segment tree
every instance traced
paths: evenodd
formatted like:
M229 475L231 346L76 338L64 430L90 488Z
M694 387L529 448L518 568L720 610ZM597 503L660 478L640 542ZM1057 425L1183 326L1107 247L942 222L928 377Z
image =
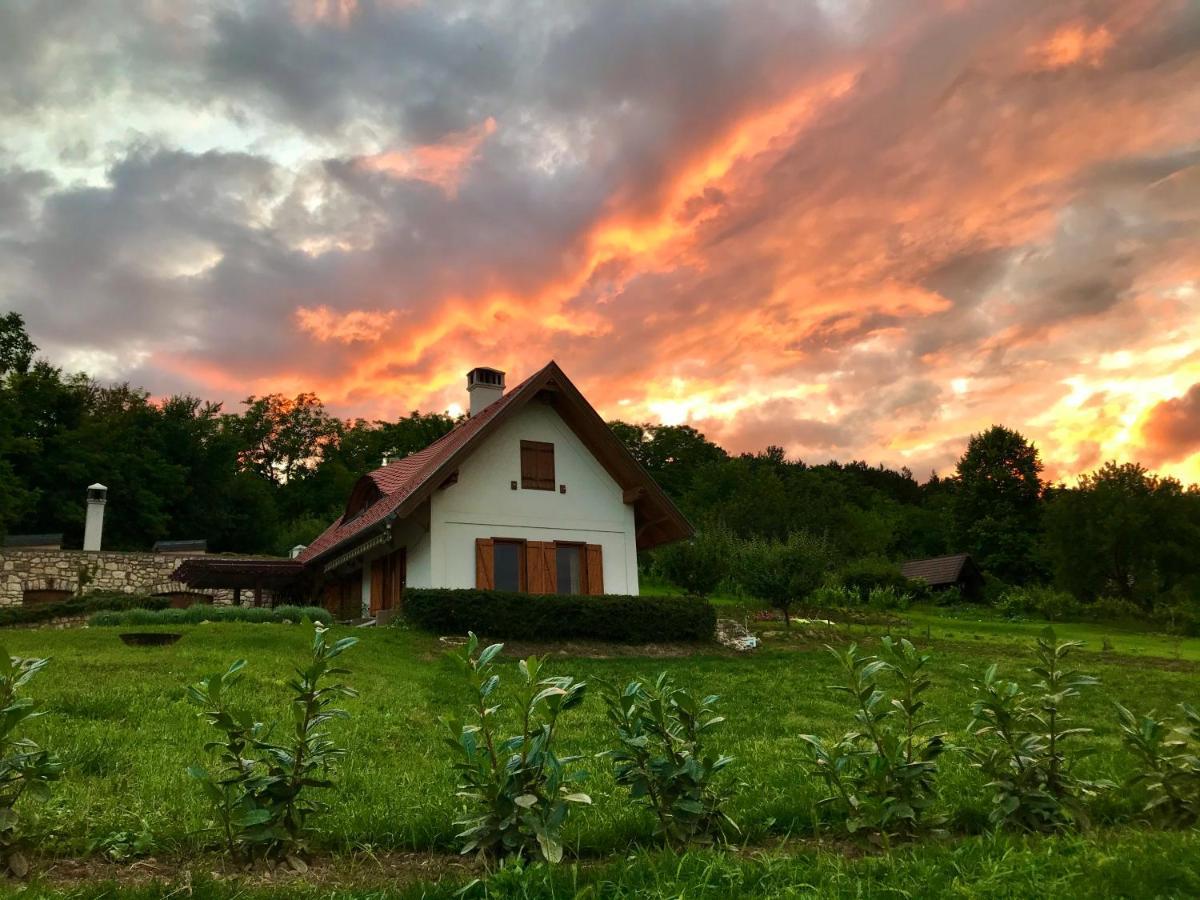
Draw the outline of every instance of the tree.
M15 312L10 312L0 317L0 378L10 372L23 374L27 372L38 348L30 339L25 329L23 317Z
M832 556L826 539L804 532L794 532L782 541L755 539L744 545L738 564L738 582L747 593L781 611L784 616L786 626L790 628L790 611L794 604L805 599L822 584L831 567Z
M679 502L695 482L698 473L707 465L727 460L727 453L694 428L684 425L675 426L643 424L635 426L615 420L610 427L631 453L672 499Z
M1046 548L1058 583L1086 602L1110 593L1151 612L1158 596L1178 585L1200 578L1200 563L1193 550L1200 542L1200 493L1185 491L1176 479L1155 477L1137 463L1119 464L1110 460L1099 470L1081 477L1077 488L1054 491L1046 513Z
M966 453L957 462L957 482L953 508L955 535L959 548L970 553L981 567L1005 580L1021 583L1028 581L1036 574L1035 552L1037 540L1043 484L1040 477L1042 467L1037 448L1019 433L1001 426L992 426L987 431L971 436Z
M260 397L251 396L243 403L247 408L240 418L240 424L244 449L241 455L241 464L274 484L286 484L293 476L316 465L322 450L329 444L338 441L343 424L328 413L320 399L313 393L301 393L291 400L278 393Z

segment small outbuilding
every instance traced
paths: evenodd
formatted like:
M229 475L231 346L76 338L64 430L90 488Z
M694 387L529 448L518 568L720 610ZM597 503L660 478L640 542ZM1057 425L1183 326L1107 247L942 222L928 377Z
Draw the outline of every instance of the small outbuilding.
M962 553L908 561L901 565L901 574L907 578L922 581L935 590L941 590L957 586L965 598L978 599L982 593L983 583L983 574L968 553Z
M3 546L6 548L24 550L60 550L63 542L63 534L57 533L55 534L11 534L4 537Z

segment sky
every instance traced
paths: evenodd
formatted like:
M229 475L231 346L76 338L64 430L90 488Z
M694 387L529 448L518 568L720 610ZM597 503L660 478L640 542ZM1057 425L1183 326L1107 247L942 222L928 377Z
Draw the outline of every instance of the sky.
M1068 480L1113 458L1200 483L1200 4L1193 0L910 0L654 0L297 0L189 3L182 0L5 1L0 7L0 310L18 310L45 355L68 369L141 385L158 397L183 392L236 404L250 394L316 392L339 416L394 417L415 409L462 411L467 370L480 364L505 369L511 386L553 357L607 418L692 425L733 452L782 445L791 457L906 465L920 478L951 469L970 435L999 422L1036 441L1050 478Z

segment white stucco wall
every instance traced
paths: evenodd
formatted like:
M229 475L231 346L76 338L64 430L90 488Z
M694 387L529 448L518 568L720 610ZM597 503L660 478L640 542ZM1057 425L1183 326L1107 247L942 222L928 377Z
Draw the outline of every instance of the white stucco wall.
M547 541L555 540L583 542L602 545L605 594L638 594L634 509L622 501L622 490L551 407L534 400L495 432L461 465L457 483L435 492L430 502L429 539L416 555L410 547L408 585L417 586L414 555L427 567L430 587L465 588L475 587L475 540L485 536ZM544 441L555 444L555 482L566 486L567 492L520 489L520 440ZM519 487L514 492L510 485L514 479Z

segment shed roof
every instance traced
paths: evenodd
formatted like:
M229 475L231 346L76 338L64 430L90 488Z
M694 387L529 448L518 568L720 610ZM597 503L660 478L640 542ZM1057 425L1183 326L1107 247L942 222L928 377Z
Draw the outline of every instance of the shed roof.
M634 505L637 528L637 545L640 550L691 535L691 525L647 472L639 464L553 360L543 368L428 447L364 475L351 496L373 498L365 507L354 506L317 538L296 558L306 564L327 556L339 548L349 548L361 538L392 520L405 517L441 485L486 437L536 396L544 396L628 495L628 501Z
M968 553L961 553L905 562L901 566L901 574L910 579L921 580L932 586L955 584L972 569L976 568Z
M207 548L207 539L195 539L193 540L169 540L157 541L153 544L152 552L161 553L171 553L192 552L205 553Z
M63 533L55 534L9 534L4 537L4 546L12 548L51 548L60 549L63 541Z

